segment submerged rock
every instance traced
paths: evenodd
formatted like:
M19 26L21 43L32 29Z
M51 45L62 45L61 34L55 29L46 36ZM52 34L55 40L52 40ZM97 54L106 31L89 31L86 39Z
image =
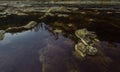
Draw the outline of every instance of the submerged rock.
M89 46L87 46L80 42L78 42L75 46L75 50L77 54L81 57L85 57L87 55L95 55L98 51L95 47Z
M75 50L81 57L85 57L86 56L86 52L87 48L85 48L85 45L80 42L75 45Z
M88 49L87 54L90 55L95 55L98 51L95 47L89 46L88 45L87 51Z
M0 40L3 40L4 38L5 31L4 30L0 30Z

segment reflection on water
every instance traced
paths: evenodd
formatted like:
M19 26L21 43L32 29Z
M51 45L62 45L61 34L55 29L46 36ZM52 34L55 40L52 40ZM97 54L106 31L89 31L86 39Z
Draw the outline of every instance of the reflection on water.
M46 30L47 28L47 26L43 23L38 24L34 29L30 30L20 33L16 33L12 34L10 33L6 33L5 36L4 40L0 41L0 63L3 63L0 66L0 71L3 72L41 72L41 64L39 59L40 55L38 54L40 54L40 50L43 48L44 48L49 45L50 42L53 46L57 44L58 44L60 48L62 47L60 47L59 42L60 44L63 40L64 41L63 45L60 45L63 46L64 46L69 49L69 47L71 48L70 46L66 46L64 45L69 44L67 45L72 44L68 42L73 42L69 39L65 38L62 36L61 35L58 41L56 41L53 35ZM66 53L68 53L67 51Z
M9 33L5 33L5 35L4 39L0 41L0 72L120 72L120 62L119 64L120 58L120 41L118 37L119 35L118 36L119 31L115 32L113 31L117 30L108 25L109 24L113 21L103 26L106 22L107 21L101 21L97 19L99 19L103 20L102 16L97 16L98 18L94 19L97 21L90 22L91 26L86 26L87 21L86 20L86 19L82 21L81 19L84 17L80 18L81 21L77 21L77 18L72 18L68 19L69 23L68 24L67 19L63 18L55 18L49 19L43 22L39 22L39 23L37 26L30 30L22 31L24 32ZM97 47L99 51L96 56L88 56L84 59L79 59L74 53L74 46L77 39L76 38L74 34L74 31L83 27L89 28L88 29L96 32L98 36L99 39L101 40ZM81 24L83 23L84 25Z

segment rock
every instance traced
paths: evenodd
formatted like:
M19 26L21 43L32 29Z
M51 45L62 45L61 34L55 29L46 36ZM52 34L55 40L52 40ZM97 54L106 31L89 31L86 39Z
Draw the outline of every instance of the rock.
M86 12L81 12L81 14L86 14Z
M67 25L67 24L59 22L56 22L52 23L53 26L62 28L67 31L71 30L72 28Z
M87 55L94 55L98 52L97 48L94 47L94 45L98 42L100 41L97 39L95 34L93 33L95 32L88 31L88 30L84 28L85 29L80 29L76 31L75 30L75 34L80 40L75 46L75 50L79 55L80 56L85 57Z
M99 51L97 49L91 46L88 46L86 54L87 53L89 55L94 55Z
M17 13L18 16L27 16L29 14L23 13Z
M63 6L59 7L51 7L51 12L71 12L67 7Z
M70 27L72 27L74 25L70 23L70 24L67 25Z
M59 29L56 29L52 31L55 33L61 33L63 31Z
M22 27L10 27L5 30L7 32L18 32L24 30L24 28Z
M109 12L105 12L108 14L112 14L114 12L107 11Z
M19 32L30 29L36 26L37 24L37 22L33 21L31 21L26 25L18 27L10 27L5 30L7 32Z
M85 37L89 32L88 33L87 29L83 28L85 29L80 29L76 31L75 30L75 35L79 38L85 38Z
M75 52L81 57L85 57L87 55L95 55L98 51L96 48L89 45L87 45L87 46L82 43L83 42L78 42L75 46Z
M46 16L55 16L55 14L49 13L47 13Z
M97 15L101 14L99 13L101 12L96 12Z
M85 40L94 39L92 40L97 40L98 41L96 38L95 32L89 31L87 29L83 28L83 29L76 30L75 33L76 36L81 39L81 38Z
M91 18L89 19L87 20L89 21L93 21L95 20Z
M28 29L32 28L37 25L37 22L33 21L30 21L27 25L23 26L22 27L26 29Z
M0 40L3 40L4 38L5 31L4 30L0 30Z
M77 8L71 8L71 11L77 11L79 9Z
M6 12L0 12L0 15L6 15Z
M81 57L85 57L86 56L86 52L87 48L86 50L85 45L80 42L81 43L77 43L75 46L75 52Z

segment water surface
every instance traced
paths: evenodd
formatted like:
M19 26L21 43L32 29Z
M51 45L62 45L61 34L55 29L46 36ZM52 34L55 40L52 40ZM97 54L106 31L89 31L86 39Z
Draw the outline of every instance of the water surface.
M89 72L120 72L120 37L119 39L120 30L118 26L116 28L116 25L120 25L119 24L120 17L118 15L114 14L104 14L104 11L103 14L97 15L90 14L86 15L82 14L78 15L75 15L69 18L64 18L49 17L43 20L43 22L39 21L37 26L32 29L20 32L10 33L11 32L5 33L4 39L0 41L0 72ZM81 28L86 28L91 31L94 31L98 35L98 39L100 39L100 42L97 47L99 51L98 51L97 55L93 56L88 56L84 59L80 59L78 55L77 57L74 52L74 46L77 41L77 39L74 34L74 31ZM12 24L18 24L18 27L22 25L12 21L10 25L4 23L9 26L16 26ZM57 33L54 32L55 28L56 29L58 29L62 31L63 32ZM1 25L1 30L8 28L3 25ZM92 17L95 21L89 21ZM23 23L26 23L30 20L27 21ZM114 27L113 25L114 23L115 25ZM20 20L16 21L19 22L19 21ZM111 17L106 17L109 16Z

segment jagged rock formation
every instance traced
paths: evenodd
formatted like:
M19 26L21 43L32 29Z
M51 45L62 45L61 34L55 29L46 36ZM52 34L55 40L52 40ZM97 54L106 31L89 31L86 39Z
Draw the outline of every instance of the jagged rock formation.
M94 32L91 32L86 29L79 29L81 30L77 30L75 33L75 34L80 40L75 46L75 50L81 57L85 57L87 55L95 55L97 52L98 51L97 48L94 47L95 45L98 41L96 38L96 35L92 33Z
M8 32L11 31L15 31L18 30L16 31L26 30L30 29L37 25L37 22L33 21L30 21L28 24L20 27L10 27L4 31Z
M4 34L7 32L19 32L30 29L36 26L37 24L38 23L34 21L30 21L29 23L23 26L19 27L10 27L5 30L0 30L0 40L3 40L4 38Z

